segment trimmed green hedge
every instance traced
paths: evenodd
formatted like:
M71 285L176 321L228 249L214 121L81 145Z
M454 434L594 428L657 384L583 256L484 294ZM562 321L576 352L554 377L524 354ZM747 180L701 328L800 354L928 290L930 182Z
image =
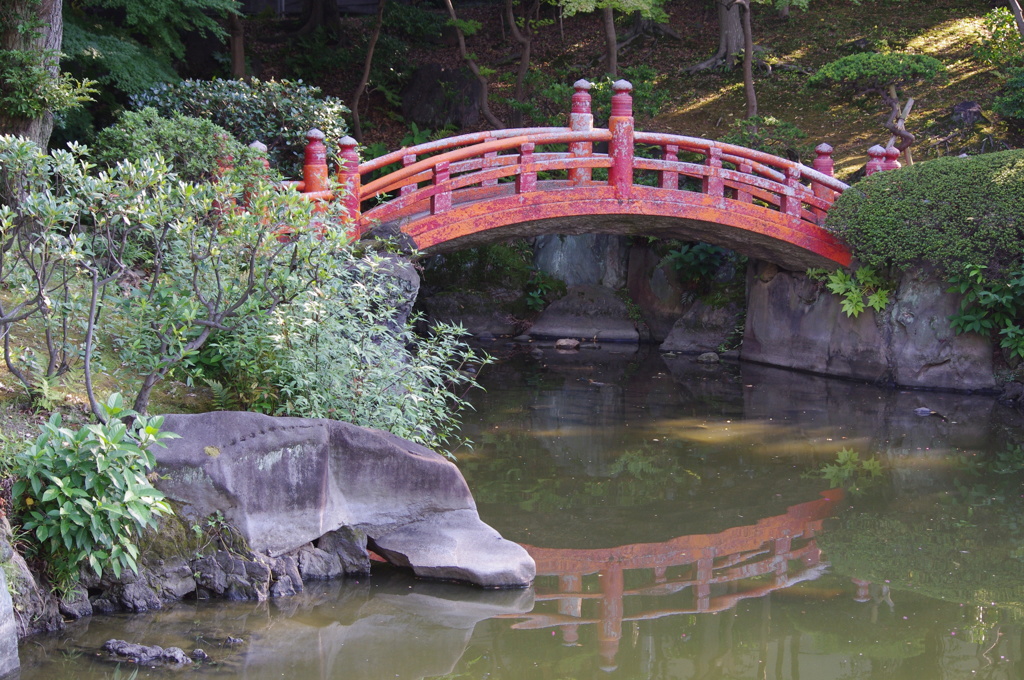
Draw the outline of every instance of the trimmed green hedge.
M841 196L829 212L825 225L848 242L861 263L878 268L899 269L920 261L933 263L949 274L962 272L964 264L986 265L990 274L998 275L1019 262L1024 254L1024 149L969 157L945 157L893 171L879 172L854 185Z

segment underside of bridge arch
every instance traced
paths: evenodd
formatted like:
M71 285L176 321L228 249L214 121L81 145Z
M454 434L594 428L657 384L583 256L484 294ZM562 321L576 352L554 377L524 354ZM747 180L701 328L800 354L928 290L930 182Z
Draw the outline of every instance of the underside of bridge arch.
M422 251L432 254L503 241L513 238L552 234L604 233L648 236L705 242L726 247L751 257L772 262L786 269L797 271L813 267L833 268L848 265L851 259L848 248L833 235L820 227L770 208L720 197L714 197L699 193L633 185L629 200L615 199L612 187L600 186L566 188L456 203L450 210L434 215L413 215L403 220L402 230L411 236Z

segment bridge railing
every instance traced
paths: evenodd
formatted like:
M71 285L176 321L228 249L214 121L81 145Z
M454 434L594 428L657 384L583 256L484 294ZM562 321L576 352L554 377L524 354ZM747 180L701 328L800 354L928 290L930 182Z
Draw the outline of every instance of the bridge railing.
M818 145L812 167L759 151L711 140L664 133L634 132L631 84L622 80L615 83L608 129L592 127L590 84L582 80L575 84L569 128L526 128L470 133L404 148L366 162L359 161L356 141L348 137L340 140L338 180L347 210L353 221L353 236L361 236L372 224L443 213L460 202L574 186L583 187L608 186L621 201L650 190L699 192L712 197L760 205L819 225L837 195L849 187L833 177L832 148L826 144ZM323 133L311 130L303 181L295 185L310 198L330 198ZM645 157L637 149L659 148L658 158ZM402 166L379 177L372 176L394 164ZM606 170L607 179L594 170Z

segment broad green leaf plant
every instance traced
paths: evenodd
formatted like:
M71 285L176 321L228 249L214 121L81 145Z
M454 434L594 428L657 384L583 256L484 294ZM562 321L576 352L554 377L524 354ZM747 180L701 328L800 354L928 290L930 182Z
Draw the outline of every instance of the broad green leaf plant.
M125 568L137 573L139 552L136 542L139 532L148 527L155 527L159 516L172 514L162 492L153 487L145 475L156 464L148 448L178 435L160 431L162 416L147 418L125 408L120 394L113 394L102 406L107 419L106 424L89 424L74 430L65 426L58 412L40 427L41 433L34 443L15 457L13 471L18 480L11 489L22 519L21 530L33 540L27 541L31 551L47 561L54 586L61 592L70 592L75 587L81 566L87 564L98 576L109 570L119 577ZM125 419L134 419L130 425L125 424Z

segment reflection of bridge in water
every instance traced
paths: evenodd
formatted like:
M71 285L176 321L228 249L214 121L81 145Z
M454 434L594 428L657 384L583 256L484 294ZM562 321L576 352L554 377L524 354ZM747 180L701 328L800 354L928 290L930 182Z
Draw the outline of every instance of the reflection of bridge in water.
M537 563L536 608L528 615L506 615L523 620L512 627L518 629L560 628L565 644L577 643L580 625L596 624L602 664L614 667L624 622L650 620L668 616L719 612L731 609L742 599L755 598L817 577L824 568L815 538L824 520L844 495L839 488L822 493L821 499L790 507L785 514L761 520L754 525L730 528L717 534L683 536L665 542L636 544L602 549L555 549L524 546ZM685 598L675 606L647 608L643 597L663 597L678 594ZM557 576L557 588L546 591L542 584L545 577ZM584 577L597 574L596 591L584 586ZM556 602L556 611L538 611L544 602ZM596 612L591 616L583 610L593 601Z

